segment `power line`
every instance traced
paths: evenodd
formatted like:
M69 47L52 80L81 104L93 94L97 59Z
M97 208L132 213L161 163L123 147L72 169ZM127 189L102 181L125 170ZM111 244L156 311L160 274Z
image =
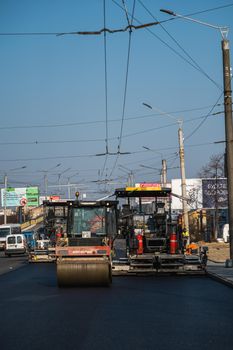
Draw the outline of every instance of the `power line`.
M63 159L84 158L92 158L96 157L96 154L89 154L85 155L72 155L62 156L60 155L48 157L26 158L6 159L0 159L0 162L9 162L28 161L34 161L59 159ZM216 142L206 142L208 143L203 143L190 145L186 145L186 148L197 147L203 146L216 145ZM178 146L171 146L169 147L160 148L156 149L159 151L172 150L178 149ZM133 155L141 153L143 153L146 151L134 151L132 152L128 152L127 155ZM115 156L117 154L111 154ZM124 153L121 154L124 155Z
M101 174L101 178L103 174L107 163L108 157L109 148L108 145L108 85L107 66L107 43L106 32L104 32L104 74L105 88L105 142L106 154L104 163L102 169ZM103 0L103 4L104 24L104 29L106 26L106 4L105 0Z
M118 154L117 155L112 169L110 174L110 178L113 173L116 167L121 151L121 145L122 141L123 129L125 115L125 111L127 92L128 82L129 66L130 60L131 44L132 34L132 30L129 30L128 50L127 55L126 73L125 80L124 94L123 101L122 115L120 133L119 140L117 150ZM135 8L136 0L134 0L133 5L133 9L131 17L131 26L133 22ZM128 21L128 12L125 9L126 16ZM123 2L124 4L124 1L122 0Z
M36 140L36 141L8 142L10 141L4 142L0 142L0 146L11 145L29 145L50 144L59 144L72 143L76 143L99 142L103 142L107 139L103 138L98 138L100 139L87 139L65 140L48 140L40 141ZM158 127L147 129L132 133L124 135L122 135L122 138L125 138L133 136L140 134L147 133L153 131L162 129L177 125L176 121L175 123L171 123ZM195 121L199 119L205 119L208 117L218 115L224 113L223 111L219 111L211 114L209 112L208 115L193 118L186 120L183 121L183 123L189 123ZM111 141L117 140L120 138L118 137L112 137L107 140ZM113 154L113 152L108 152L108 156L109 155ZM102 154L105 156L106 152Z
M160 25L161 27L165 32L172 40L182 51L195 65L197 69L219 89L222 90L222 87L211 78L200 66L192 57L179 43L168 31L162 24L161 22ZM141 0L138 0L138 1L145 10L150 14L153 19L157 20L157 19L151 12L143 3Z
M185 57L182 55L176 50L166 42L157 35L152 31L148 28L144 28L158 40L171 50L174 53L187 63L197 70L200 71L200 70L196 65L191 62ZM179 17L173 17L166 20L160 21L157 22L158 25L168 22L172 20L175 20ZM114 0L112 0L113 2L114 3L123 10L124 10L120 4L119 4ZM134 19L137 23L141 23L138 19L134 17ZM190 15L187 15L185 16L189 16L197 14L202 12L198 12ZM233 3L232 5L229 6L233 6ZM215 81L214 84L216 85ZM211 77L210 79L212 79Z
M22 129L45 128L69 127L71 127L81 125L90 125L103 124L107 121L103 120L96 120L94 121L85 121L70 123L55 124L27 125L2 126L0 126L0 130ZM200 110L202 110L213 106L211 105L207 105L209 106L198 107L190 109L186 109L167 112L170 114L177 114L190 112ZM159 116L163 114L159 113L151 113L153 114L139 116L137 117L131 117L125 118L125 121L130 120L144 119ZM113 119L108 119L108 124L111 123L120 122L122 118L117 118ZM224 103L219 103L214 105L216 106L222 106L223 104Z
M0 36L41 36L39 35L48 36L54 36L75 35L79 35L83 36L88 35L101 35L106 32L110 34L118 33L122 32L123 33L129 31L135 30L142 29L156 25L158 25L158 22L152 22L148 23L139 23L141 24L136 26L132 24L125 26L127 27L117 29L103 28L99 30L91 31L82 31L62 32L50 32L52 33L46 32L11 32L13 33L8 32L4 33L2 32L1 31Z
M185 15L186 16L193 16L195 15L204 13L213 11L229 7L233 6L233 3L229 3L231 4L228 4L212 8L211 8L204 10L203 10L189 14Z
M185 139L188 139L196 133L205 122L207 119L211 114L213 110L218 103L219 101L222 97L224 93L225 92L222 92L214 105L209 112L199 124ZM232 76L231 79L232 81Z

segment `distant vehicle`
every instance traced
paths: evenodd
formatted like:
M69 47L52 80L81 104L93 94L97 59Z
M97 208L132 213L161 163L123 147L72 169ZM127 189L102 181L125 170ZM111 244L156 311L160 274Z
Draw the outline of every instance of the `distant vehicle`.
M6 236L5 255L9 256L16 254L25 254L27 251L27 243L24 234L12 234L7 236Z
M36 244L35 235L34 231L24 231L23 233L26 239L28 248L29 250L33 250L35 248Z
M19 224L3 224L5 225L0 225L0 249L5 249L6 240L6 236L12 234L21 234L21 225Z
M230 242L229 241L229 224L225 224L223 227L223 241L226 243Z

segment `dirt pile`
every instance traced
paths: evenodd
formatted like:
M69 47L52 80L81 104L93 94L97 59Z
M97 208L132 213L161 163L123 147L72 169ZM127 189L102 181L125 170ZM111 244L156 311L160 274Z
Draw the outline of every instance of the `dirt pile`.
M207 246L209 250L208 253L208 259L211 261L224 263L226 260L230 258L230 256L229 243L217 242L208 243L204 242L200 242L198 243L202 246Z

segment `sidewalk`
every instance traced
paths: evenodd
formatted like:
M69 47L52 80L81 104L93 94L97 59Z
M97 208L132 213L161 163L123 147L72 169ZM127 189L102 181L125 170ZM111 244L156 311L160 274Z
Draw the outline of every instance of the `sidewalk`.
M214 279L231 287L233 287L233 268L227 268L225 267L225 263L217 263L210 261L208 261L207 268L207 273L209 276L210 277Z

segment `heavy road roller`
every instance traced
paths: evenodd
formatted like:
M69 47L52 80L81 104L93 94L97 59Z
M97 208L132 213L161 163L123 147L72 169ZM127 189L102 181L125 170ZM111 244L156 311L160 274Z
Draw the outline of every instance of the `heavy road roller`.
M58 286L62 287L71 286L109 286L112 281L111 250L111 245L117 233L117 201L82 201L76 200L67 202L67 208L68 206L66 231L62 236L57 239L56 248L56 255L57 277Z

